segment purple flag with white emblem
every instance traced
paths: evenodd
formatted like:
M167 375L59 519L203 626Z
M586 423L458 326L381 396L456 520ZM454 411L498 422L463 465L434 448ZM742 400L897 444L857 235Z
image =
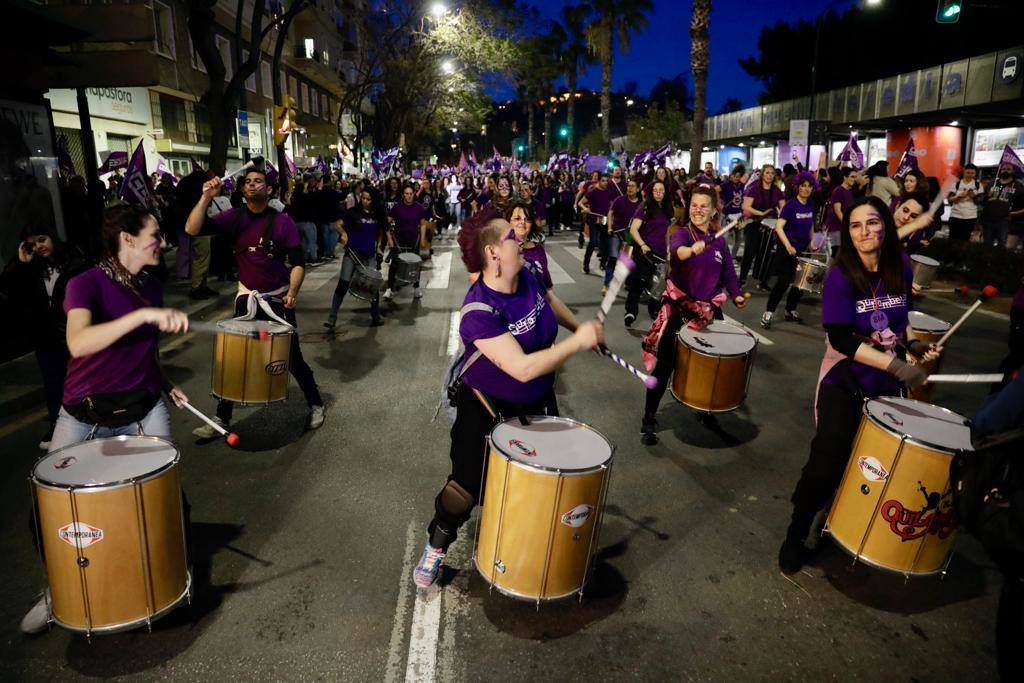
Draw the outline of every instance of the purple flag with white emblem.
M1024 176L1024 164L1011 146L1008 143L1004 148L999 164L1000 166L1009 165L1013 168L1016 176Z
M893 177L900 182L910 171L918 170L918 162L916 158L916 149L913 138L910 137L898 167Z
M292 159L291 159L286 152L284 156L288 172L290 176L294 176L297 170L295 165Z
M849 137L848 141L838 156L837 160L844 163L848 163L854 168L860 171L864 166L864 155L858 144L856 133L851 133Z
M112 172L118 169L127 167L129 162L128 153L121 151L112 151L106 158L97 171L98 175L101 175Z
M150 193L146 181L147 173L145 155L141 139L128 164L123 183L120 192L120 198L128 203L143 206L148 206L150 201Z

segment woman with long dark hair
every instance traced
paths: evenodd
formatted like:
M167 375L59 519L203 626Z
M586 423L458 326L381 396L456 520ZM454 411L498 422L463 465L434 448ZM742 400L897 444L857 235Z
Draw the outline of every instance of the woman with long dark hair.
M928 380L922 365L906 363L906 351L925 361L937 358L942 348L905 338L911 304L912 272L906 262L892 215L883 201L872 196L856 199L844 214L836 260L825 280L822 296L822 323L827 335L825 355L820 368L816 405L817 426L806 465L791 497L794 511L779 553L779 568L788 575L798 571L806 560L805 542L814 518L836 491L847 463L865 399L899 394L904 387L913 388Z
M794 177L791 184L795 186L795 196L785 204L776 223L775 232L782 248L776 251L773 263L773 270L777 279L769 295L761 321L762 328L770 328L774 313L783 296L786 295L785 320L798 323L802 321L796 309L804 292L791 284L796 271L798 254L805 250L818 251L813 239L813 231L816 209L812 196L818 189L817 183L812 174L802 171Z
M382 251L382 246L388 225L381 206L375 205L372 194L367 188L358 192L359 204L343 214L336 227L344 250L338 281L332 300L331 309L324 327L333 330L337 322L337 315L358 266L369 266ZM378 294L371 299L371 325L377 326L382 324L379 305L380 299Z
M634 247L631 254L636 266L625 283L629 291L626 299L624 321L626 327L630 327L636 319L639 308L639 300L642 291L650 286L653 274L666 261L668 229L674 218L674 208L665 183L657 180L651 184L647 196L637 209L629 223L629 229Z

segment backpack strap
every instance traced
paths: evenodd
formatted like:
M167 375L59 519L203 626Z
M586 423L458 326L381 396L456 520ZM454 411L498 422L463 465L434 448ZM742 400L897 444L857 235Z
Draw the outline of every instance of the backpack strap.
M480 302L473 302L464 305L460 311L461 315L476 311L485 312L493 314L498 314L493 306ZM479 359L482 353L479 349L476 349L463 364L455 380L460 379L465 372Z
M245 207L239 207L234 209L235 213L231 220L230 226L229 230L233 240L236 242L235 253L237 255L246 251L258 249L264 252L269 257L273 257L273 244L272 235L274 223L279 212L268 205L264 212L266 220L260 241L256 247L252 248L238 249L237 242L241 224L248 209Z

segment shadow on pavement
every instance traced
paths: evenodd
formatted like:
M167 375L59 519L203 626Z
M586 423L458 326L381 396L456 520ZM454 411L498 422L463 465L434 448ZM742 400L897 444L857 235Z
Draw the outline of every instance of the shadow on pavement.
M262 452L280 449L297 441L306 433L309 409L297 386L290 387L288 400L263 407L251 412L242 419L237 419L239 411L248 410L240 406L235 406L235 418L231 430L239 435L239 443L233 450L248 452ZM324 400L330 411L331 396L323 394Z
M741 414L743 410L726 413L711 414L692 411L685 407L687 418L674 426L673 433L683 443L705 449L729 449L752 441L758 436L760 429L756 424L744 418Z

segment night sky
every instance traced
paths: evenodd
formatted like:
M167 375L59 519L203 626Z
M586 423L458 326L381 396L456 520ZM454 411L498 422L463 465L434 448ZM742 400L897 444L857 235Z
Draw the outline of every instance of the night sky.
M746 106L755 106L760 85L743 71L738 64L738 59L756 53L756 45L760 30L781 20L792 21L803 18L813 20L831 0L714 0L710 31L711 62L708 83L708 111L716 113L728 97L736 97ZM690 43L688 30L692 4L686 0L654 0L655 12L649 19L647 32L632 35L630 53L625 56L617 53L613 69L613 89L621 88L626 81L635 80L639 84L638 93L645 96L660 77L671 77L682 71L689 73ZM600 67L596 66L585 72L580 81L581 88L600 90ZM563 0L543 4L542 12L556 19L562 6L575 3ZM840 12L855 4L852 0L837 7ZM807 47L809 57L813 46Z

